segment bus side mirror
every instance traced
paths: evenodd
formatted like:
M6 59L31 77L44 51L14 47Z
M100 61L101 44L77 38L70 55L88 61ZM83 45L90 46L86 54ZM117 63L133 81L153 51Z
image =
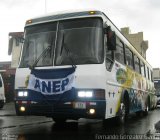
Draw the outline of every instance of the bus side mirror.
M107 35L107 44L108 50L116 50L116 36L115 32L111 30L110 26L109 25L106 29L105 27L105 32Z

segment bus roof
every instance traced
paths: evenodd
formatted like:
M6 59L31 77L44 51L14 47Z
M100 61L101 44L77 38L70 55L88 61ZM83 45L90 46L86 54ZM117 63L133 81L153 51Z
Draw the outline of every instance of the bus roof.
M51 14L44 16L39 17L31 19L26 21L26 26L36 24L48 22L60 20L69 19L78 18L87 17L94 16L98 16L102 15L102 12L100 11L96 11L90 10L92 11L80 11L68 12L70 11L64 12L60 12Z

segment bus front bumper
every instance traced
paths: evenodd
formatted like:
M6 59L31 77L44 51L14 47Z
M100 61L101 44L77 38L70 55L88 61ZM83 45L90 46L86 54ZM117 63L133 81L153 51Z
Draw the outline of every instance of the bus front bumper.
M39 103L28 101L16 101L15 104L16 111L17 115L27 116L28 115L45 116L49 117L62 118L65 116L65 118L70 119L88 118L93 119L91 118L104 119L105 117L106 107L106 103L103 99L103 101L79 101L69 102L53 103L55 104L47 103Z

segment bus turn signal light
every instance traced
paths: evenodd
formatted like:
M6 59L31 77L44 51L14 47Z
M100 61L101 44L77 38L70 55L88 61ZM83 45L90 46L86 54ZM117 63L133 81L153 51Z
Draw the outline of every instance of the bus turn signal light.
M31 24L32 22L32 20L28 20L27 19L26 24Z
M89 11L90 16L91 15L93 15L97 12L93 11Z

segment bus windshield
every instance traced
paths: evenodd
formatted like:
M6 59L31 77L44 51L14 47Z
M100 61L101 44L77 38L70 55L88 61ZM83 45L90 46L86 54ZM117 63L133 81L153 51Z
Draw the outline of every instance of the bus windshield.
M40 58L36 64L36 66L46 66L57 65L55 66L64 65L70 65L91 64L95 64L102 63L104 57L103 52L104 54L103 45L103 23L101 18L85 18L81 19L73 19L53 22L30 26L26 27L25 32L25 41L24 43L22 56L21 60L20 67L28 67L29 65L33 65L46 48L48 48L44 55Z
M42 54L44 50L49 47L51 49L48 49L44 55L37 63L37 66L48 66L52 65L52 51L53 51L55 47L56 29L57 23L55 22L53 23L51 23L36 25L28 27L26 27L25 32L25 41L24 43L22 56L21 60L20 67L28 67L29 65L33 65L36 60L37 59L38 59L41 54Z

